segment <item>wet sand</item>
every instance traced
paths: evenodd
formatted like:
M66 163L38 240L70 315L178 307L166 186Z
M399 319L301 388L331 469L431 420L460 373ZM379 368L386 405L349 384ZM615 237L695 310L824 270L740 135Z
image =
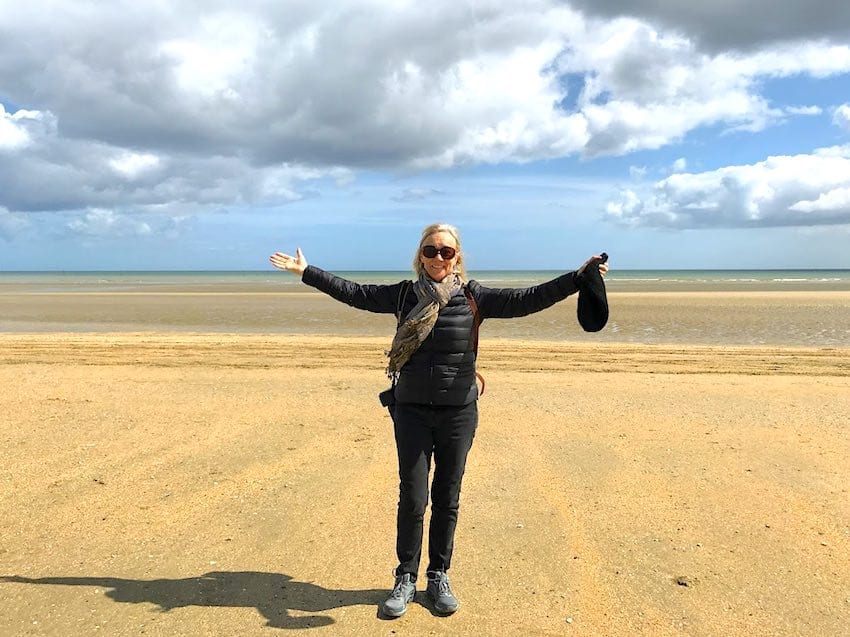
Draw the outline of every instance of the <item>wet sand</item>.
M433 616L421 592L403 619L383 622L375 614L391 580L397 476L389 418L378 404L388 330L380 338L171 332L0 334L0 455L0 614L6 635L258 635L287 633L325 635L844 635L850 618L850 349L844 347L722 346L501 339L491 332L481 340L481 369L488 382L465 482L452 579L462 609L449 619Z
M534 315L508 321L487 319L482 328L482 339L499 338L592 343L766 345L850 347L850 291L821 291L701 292L621 292L608 294L612 320L601 333L585 334L576 321L576 296ZM238 286L228 291L197 291L197 287L175 286L168 291L96 292L23 292L13 286L0 287L0 332L136 332L147 331L273 333L367 336L390 338L395 324L393 315L376 315L352 309L302 285L281 286L278 292L261 292Z

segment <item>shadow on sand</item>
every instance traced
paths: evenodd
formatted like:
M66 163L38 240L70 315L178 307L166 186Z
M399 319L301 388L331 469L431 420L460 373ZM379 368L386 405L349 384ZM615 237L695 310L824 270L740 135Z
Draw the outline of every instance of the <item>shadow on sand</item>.
M284 574L257 572L225 572L217 571L190 578L141 580L106 577L54 577L32 578L17 576L1 576L0 582L45 585L92 586L106 588L105 595L116 602L156 604L164 613L175 608L190 606L223 607L255 607L267 620L267 626L285 629L301 629L325 626L334 623L333 618L317 613L340 607L363 605L373 605L377 608L387 594L387 590L331 590L309 583L296 581ZM314 613L308 616L291 616L290 610Z

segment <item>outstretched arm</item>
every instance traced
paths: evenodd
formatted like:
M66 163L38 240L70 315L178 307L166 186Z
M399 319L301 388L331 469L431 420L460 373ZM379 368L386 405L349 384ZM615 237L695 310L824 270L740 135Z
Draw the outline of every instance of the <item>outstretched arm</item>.
M576 271L569 272L545 283L525 288L490 288L479 285L472 287L482 318L511 318L525 316L545 309L575 293L580 289L585 268L594 263L599 263L600 273L604 275L608 270L607 264L601 263L602 257L594 255Z
M391 285L370 285L354 282L309 265L301 250L297 248L295 257L277 251L270 258L271 264L278 268L301 276L302 282L323 292L335 299L358 309L379 313L394 313L398 310L400 302L399 295L402 289L402 283Z

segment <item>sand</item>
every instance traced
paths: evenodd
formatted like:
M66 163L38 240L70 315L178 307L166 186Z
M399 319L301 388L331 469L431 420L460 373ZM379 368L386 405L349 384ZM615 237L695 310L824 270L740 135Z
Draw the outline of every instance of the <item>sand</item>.
M610 293L611 318L603 332L584 334L576 320L576 295L541 312L515 320L486 319L482 327L482 339L505 338L568 342L603 343L700 344L850 347L850 291L662 292ZM303 285L281 286L280 292L266 293L239 286L240 292L195 292L193 287L181 286L170 292L50 292L28 293L4 290L0 280L0 332L163 332L280 333L312 335L371 336L387 340L394 331L395 319L391 314L378 315L353 309Z
M731 347L481 340L481 369L488 381L466 477L451 580L462 606L452 618L436 617L420 592L404 618L381 621L375 613L391 582L397 481L390 420L377 402L387 339L253 334L0 334L0 482L0 633L11 635L541 635L848 635L850 621L850 348Z

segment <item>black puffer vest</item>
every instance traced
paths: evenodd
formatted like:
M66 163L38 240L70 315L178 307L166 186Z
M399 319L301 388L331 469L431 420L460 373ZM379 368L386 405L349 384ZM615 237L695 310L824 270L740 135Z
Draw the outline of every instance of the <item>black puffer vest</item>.
M472 334L474 322L474 316L467 299L460 289L440 312L433 330L400 371L395 393L397 401L438 406L458 406L467 404L477 399L478 395L475 372L475 355ZM416 295L411 284L403 306L402 316L406 317L416 304Z
M433 330L401 370L396 392L396 401L437 406L462 406L477 399L478 393L475 374L476 357L473 340L474 315L466 297L461 289L440 312ZM525 288L488 288L473 280L466 285L476 302L481 319L522 317L547 308L576 292L581 281L575 272L568 272L550 281ZM341 278L310 265L305 270L302 276L303 282L353 307L377 313L394 314L398 312L400 295L405 294L401 304L403 317L407 316L417 302L412 282L404 281L391 285L361 284Z

